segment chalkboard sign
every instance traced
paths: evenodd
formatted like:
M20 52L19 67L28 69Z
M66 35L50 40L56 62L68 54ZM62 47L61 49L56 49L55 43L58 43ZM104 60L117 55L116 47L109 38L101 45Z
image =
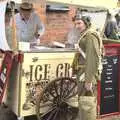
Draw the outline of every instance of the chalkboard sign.
M119 66L118 68L119 57L117 56L105 56L103 60L103 69L101 81L101 103L100 108L101 106L100 113L101 115L106 114L115 113L113 112L118 112L119 110L119 102L118 98L119 100L118 87L118 78L119 72L118 70Z

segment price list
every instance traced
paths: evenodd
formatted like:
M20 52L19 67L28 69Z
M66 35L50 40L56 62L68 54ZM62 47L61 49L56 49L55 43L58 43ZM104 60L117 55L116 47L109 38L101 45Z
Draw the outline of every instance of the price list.
M118 65L119 61L119 57L117 56L105 56L103 60L103 71L101 77L101 102L100 106L101 104L100 108L101 106L100 112L101 116L103 114L108 114L116 112L120 111L119 110L119 102L118 97L119 99L118 92L118 83L119 77L118 79L119 73L119 67Z

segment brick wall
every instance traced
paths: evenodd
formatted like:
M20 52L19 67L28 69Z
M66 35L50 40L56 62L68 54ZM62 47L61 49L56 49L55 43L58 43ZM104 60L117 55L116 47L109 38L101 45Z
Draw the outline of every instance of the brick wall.
M65 13L61 12L58 13L54 12L49 12L47 13L46 14L46 33L43 38L42 41L47 42L45 43L49 42L48 43L52 41L56 41L63 42L66 40L66 35L68 31L70 22L68 14L68 12L63 12Z
M67 34L70 29L73 25L72 21L72 17L74 16L76 9L74 6L69 6L70 10L65 12L60 11L58 12L54 11L50 12L51 11L47 12L46 11L46 7L42 6L44 5L34 4L35 8L39 14L42 20L45 24L46 28L45 34L43 35L41 39L41 43L50 44L51 44L52 41L58 41L64 43L67 39Z
M50 41L58 41L64 43L67 39L67 34L70 29L73 25L72 21L72 17L75 15L76 11L76 7L74 6L69 6L69 9L71 9L67 12L61 12L63 11L56 12L54 11L50 12L46 12L46 2L45 0L41 0L39 3L38 0L34 0L37 2L33 2L32 0L22 0L23 2L27 1L28 2L32 2L34 6L34 7L40 16L41 20L42 20L46 27L46 30L44 35L42 36L41 41L42 43L49 44L52 42Z

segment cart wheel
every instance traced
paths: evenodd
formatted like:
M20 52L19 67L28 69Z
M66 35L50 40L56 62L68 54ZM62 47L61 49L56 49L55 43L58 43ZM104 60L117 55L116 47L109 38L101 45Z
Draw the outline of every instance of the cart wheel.
M77 97L77 84L76 80L75 80L71 78L59 78L51 82L46 86L41 95L37 101L36 109L37 115L39 120L74 120L76 117L78 113L78 107L72 106L74 105L69 104L70 100L73 100L78 101L78 99L71 99L74 98L76 95ZM70 102L73 103L74 103L74 101Z

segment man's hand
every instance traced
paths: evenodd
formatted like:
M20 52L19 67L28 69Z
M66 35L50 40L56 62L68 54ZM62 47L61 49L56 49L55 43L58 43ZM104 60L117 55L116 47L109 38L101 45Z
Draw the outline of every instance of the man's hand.
M40 34L36 32L35 34L35 38L38 39L39 39L40 35Z
M85 82L85 87L87 91L92 91L93 86L92 83L93 82Z

